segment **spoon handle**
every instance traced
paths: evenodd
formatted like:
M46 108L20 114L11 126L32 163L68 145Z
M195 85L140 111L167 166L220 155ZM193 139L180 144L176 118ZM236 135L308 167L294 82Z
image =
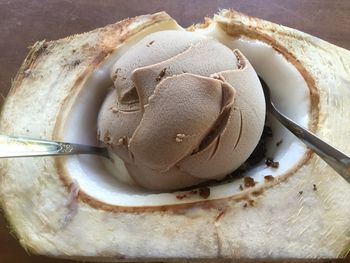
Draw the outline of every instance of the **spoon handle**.
M12 136L0 135L0 158L22 157L45 156L65 155L84 154L95 154L103 156L108 158L108 153L105 148L85 145L60 142L27 138Z
M269 110L283 125L297 137L301 140L311 149L317 154L336 171L348 182L350 183L350 157L346 155L337 149L330 145L325 142L311 132L302 127L277 110L275 107L271 107Z

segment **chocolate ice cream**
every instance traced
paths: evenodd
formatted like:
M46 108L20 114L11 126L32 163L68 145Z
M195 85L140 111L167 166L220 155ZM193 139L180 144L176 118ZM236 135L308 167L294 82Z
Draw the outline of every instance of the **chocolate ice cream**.
M98 121L98 136L101 141L124 161L130 176L142 187L157 190L171 190L196 184L208 179L222 179L241 165L249 156L257 145L263 129L265 117L265 105L263 92L256 73L245 57L237 50L231 50L214 39L183 31L160 31L147 36L132 47L116 62L111 73L115 87L110 91L100 110Z

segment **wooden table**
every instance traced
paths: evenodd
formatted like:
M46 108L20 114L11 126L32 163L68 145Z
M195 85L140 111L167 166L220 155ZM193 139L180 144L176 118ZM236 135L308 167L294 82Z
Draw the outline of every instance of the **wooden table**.
M350 50L350 1L346 0L263 0L239 0L233 1L189 0L177 1L173 0L165 1L150 0L146 1L127 0L123 1L111 0L53 0L49 1L37 0L14 0L10 1L0 0L0 92L5 97L10 87L11 80L15 75L28 50L27 48L40 39L53 40L76 33L80 33L118 21L128 17L165 10L183 26L187 26L202 21L204 16L210 16L221 8L232 8L245 13L301 30L319 37ZM0 216L0 263L43 262L51 263L67 261L35 256L29 256L20 246L17 240L11 236L4 219Z

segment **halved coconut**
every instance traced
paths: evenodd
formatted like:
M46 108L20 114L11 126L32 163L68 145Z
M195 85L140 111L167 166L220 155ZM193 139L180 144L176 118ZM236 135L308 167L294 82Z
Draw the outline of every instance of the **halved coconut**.
M123 162L116 157L114 164L95 156L50 157L1 160L0 197L4 211L21 244L30 252L50 256L96 261L189 259L207 258L326 258L345 257L350 249L350 188L349 184L273 119L268 117L274 136L268 142L268 155L279 162L279 168L268 167L262 162L246 172L245 177L235 177L221 183L203 188L174 192L150 192L136 186L126 172ZM31 137L91 144L96 144L96 121L99 108L112 82L108 76L115 61L136 42L152 32L163 30L184 30L165 12L129 19L86 33L51 42L38 42L32 47L15 80L1 113L1 133ZM211 36L232 49L239 49L249 60L257 72L271 87L273 98L279 108L289 116L345 152L350 153L350 127L348 122L350 113L350 55L348 51L301 32L232 11L224 10L213 18L187 29L195 34Z

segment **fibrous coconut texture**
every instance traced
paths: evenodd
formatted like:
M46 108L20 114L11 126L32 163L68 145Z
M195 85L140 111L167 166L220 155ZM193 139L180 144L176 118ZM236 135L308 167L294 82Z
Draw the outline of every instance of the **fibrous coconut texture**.
M118 261L154 260L159 261L193 259L290 258L330 258L345 257L350 249L350 208L349 204L350 188L347 182L317 156L308 154L300 165L286 175L257 184L232 195L215 200L211 195L208 199L193 201L179 200L173 194L173 204L145 206L141 201L138 206L111 204L88 194L74 179L73 172L67 168L67 158L59 157L4 159L0 160L0 199L3 210L14 232L25 249L33 253L55 257L94 261ZM170 16L163 12L129 19L86 33L51 42L39 42L34 45L19 71L1 111L0 122L0 132L4 134L59 140L64 140L70 114L84 92L88 92L85 85L89 78L112 53L123 53L130 43L156 31L177 29L182 30ZM346 153L350 153L349 129L350 109L350 52L302 32L232 11L224 10L212 19L207 20L205 24L192 27L196 34L209 27L228 43L239 37L262 41L296 68L308 85L311 100L310 115L310 128L320 136ZM269 58L267 53L262 63L266 64ZM75 172L82 168L77 165Z
M147 36L126 52L115 64L111 75L115 86L108 95L99 114L99 139L125 162L129 173L139 185L150 189L167 190L193 185L207 179L221 179L241 165L249 156L259 141L265 121L265 103L261 85L255 72L247 60L238 50L233 51L214 39L183 31L170 30L154 33Z

